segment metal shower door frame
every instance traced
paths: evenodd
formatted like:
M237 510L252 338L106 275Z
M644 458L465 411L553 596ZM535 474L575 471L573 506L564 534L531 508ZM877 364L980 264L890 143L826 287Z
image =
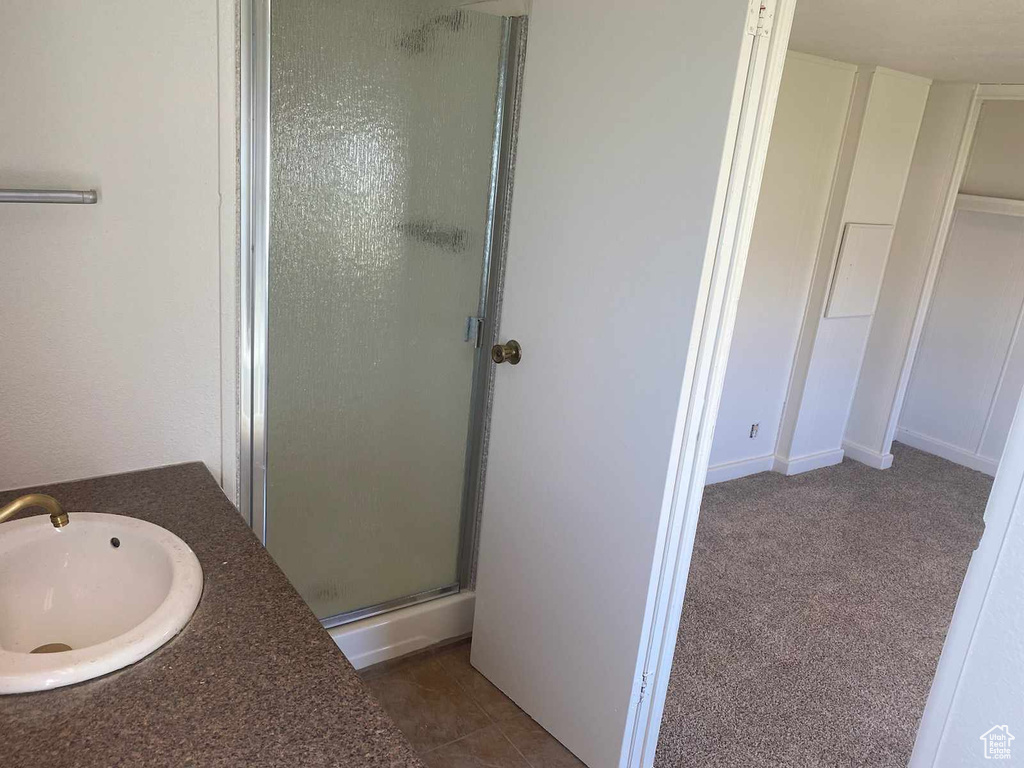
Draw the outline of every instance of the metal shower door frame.
M270 211L270 122L271 0L242 0L240 18L240 190L239 397L240 509L262 544L267 545L267 489L268 453L267 414ZM462 504L457 583L322 619L325 626L334 626L471 588L475 574L475 556L484 481L493 376L488 350L497 339L508 230L515 143L526 36L526 17L514 17L504 20L488 207L488 216L479 315L482 320L474 366Z

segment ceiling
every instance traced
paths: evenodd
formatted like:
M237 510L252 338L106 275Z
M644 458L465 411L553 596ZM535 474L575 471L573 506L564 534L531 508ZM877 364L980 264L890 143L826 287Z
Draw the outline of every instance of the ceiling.
M798 0L790 47L795 50L858 64L875 64L939 80L994 83L1024 83L1024 0Z

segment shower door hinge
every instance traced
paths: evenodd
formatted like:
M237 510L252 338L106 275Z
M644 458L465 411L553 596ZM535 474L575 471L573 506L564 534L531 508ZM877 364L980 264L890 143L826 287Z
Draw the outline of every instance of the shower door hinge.
M748 11L747 33L756 37L769 37L771 33L774 15L775 0L751 0Z
M473 344L475 348L480 348L482 341L484 317L470 316L467 320L465 332L465 342Z

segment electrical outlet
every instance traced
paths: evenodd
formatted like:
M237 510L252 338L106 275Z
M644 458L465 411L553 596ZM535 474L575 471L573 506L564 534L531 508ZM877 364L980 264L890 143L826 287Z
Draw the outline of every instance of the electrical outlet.
M759 427L759 423L755 423L751 425L749 436L751 439L756 438L758 433Z

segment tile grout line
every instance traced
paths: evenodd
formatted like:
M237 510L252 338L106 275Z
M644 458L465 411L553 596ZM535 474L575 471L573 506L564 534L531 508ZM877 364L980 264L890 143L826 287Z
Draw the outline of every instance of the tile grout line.
M463 735L451 741L439 745L421 753L423 757L429 755L442 749L455 744L484 729L479 729ZM490 727L489 725L484 727Z
M476 699L450 672L441 660L437 659L440 668L443 674L454 683L456 687L464 693L472 704L476 706L488 721L488 725L473 730L457 738L426 751L422 754L425 756L434 752L463 740L491 726L497 726L497 721L478 703ZM507 741L507 738L498 726L498 731Z
M509 743L512 748L522 759L525 764L530 768L536 768L530 761L507 735L501 727L500 724L496 724L498 731L505 740Z
M497 719L488 712L469 688L453 675L442 659L438 657L436 660L442 674L467 696L467 697L488 720L488 724L464 734L450 741L419 753L424 757L428 756L440 750L458 743L490 727L494 727L500 736L520 758L527 768L536 768L533 764L511 740L501 726L502 722ZM417 682L409 681L415 687L429 691L434 690ZM388 677L399 670L395 669L382 674L381 677Z
M496 725L498 722L479 702L472 692L455 677L450 672L443 662L439 661L442 670L469 699L485 716L489 720L491 725Z
M502 729L499 722L492 722L491 724L480 729L471 732L449 742L440 745L422 753L424 757L462 741L490 727L495 727L498 733L509 745L512 749L522 760L528 768L536 768L530 761L507 736Z
M515 753L521 758L528 768L536 768L529 760L508 737L501 726L500 722L484 709L472 692L457 679L452 677L455 682L467 695L484 713L491 722L491 725L495 727L500 735L512 748ZM443 671L451 676L443 661L440 662Z

